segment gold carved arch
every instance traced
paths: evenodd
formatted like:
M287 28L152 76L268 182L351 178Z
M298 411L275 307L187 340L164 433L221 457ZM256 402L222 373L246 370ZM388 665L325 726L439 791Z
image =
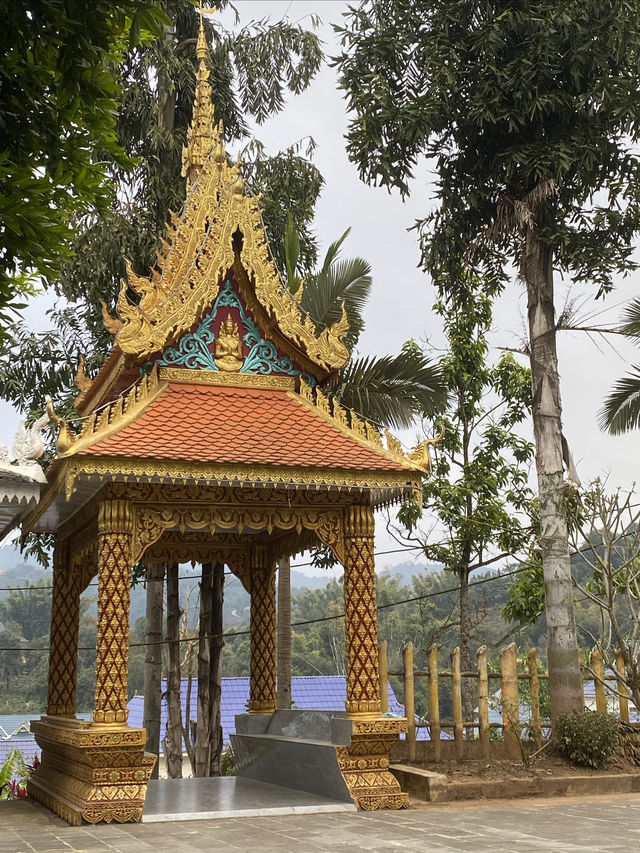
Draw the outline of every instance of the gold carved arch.
M344 562L345 556L342 511L338 509L325 509L294 505L290 506L260 507L254 506L201 507L178 506L161 508L141 506L135 506L134 522L133 562L140 560L147 550L158 542L167 531L177 530L182 533L207 529L213 537L219 531L236 531L240 534L245 530L256 532L266 531L270 535L275 529L300 533L304 530L313 531L321 541L331 549L340 563Z
M228 534L223 537L217 535L214 540L209 533L192 532L186 537L181 533L166 532L155 543L148 546L143 555L150 561L186 563L192 561L200 563L223 563L228 566L234 575L239 578L246 590L250 592L249 582L250 578L250 547L246 539L238 535Z

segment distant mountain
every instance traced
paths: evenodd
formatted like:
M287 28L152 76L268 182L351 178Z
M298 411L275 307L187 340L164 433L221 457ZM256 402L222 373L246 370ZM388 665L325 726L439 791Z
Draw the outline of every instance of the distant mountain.
M380 575L385 575L389 577L399 577L401 584L410 586L413 576L439 572L443 569L442 564L420 561L406 561L391 565L385 565L381 568L381 563L378 559L377 566L377 573Z
M331 579L332 575L326 573L319 575L308 576L302 573L292 569L290 574L291 578L291 588L294 590L305 588L314 590L326 587Z

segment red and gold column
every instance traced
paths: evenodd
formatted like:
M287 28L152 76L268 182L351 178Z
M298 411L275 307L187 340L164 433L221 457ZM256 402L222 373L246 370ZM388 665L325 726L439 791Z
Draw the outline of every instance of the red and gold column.
M350 793L357 807L366 810L389 808L395 809L408 807L408 795L402 792L397 781L389 769L389 753L398 741L399 734L406 731L406 720L402 718L386 718L381 715L374 550L374 521L372 509L367 504L345 507L344 520L345 552L344 577L346 652L346 712L353 721L351 744L347 747L337 747L338 763Z
M267 547L254 545L251 552L251 570L250 581L251 587L250 628L250 686L249 713L270 714L274 712L276 707L276 603L275 564L269 560Z
M69 560L68 546L56 544L53 559L53 581L47 704L47 716L75 716L76 706L79 618L80 611L81 573L78 569L72 570Z
M374 520L370 506L349 506L345 512L345 555L344 578L347 692L346 699L346 710L351 715L381 715L380 692L378 665L376 592L374 558Z
M96 685L96 696L93 723L66 716L47 716L32 722L31 728L42 751L42 762L29 780L28 793L71 824L140 821L149 779L157 756L145 753L145 729L131 729L127 724L127 678L129 635L129 604L132 546L134 523L130 504L124 500L105 500L98 505L98 574L99 578ZM52 651L49 679L60 684L57 688L50 685L49 709L75 705L75 677L57 678L70 652L77 649L77 639L63 637L64 631L75 624L77 619L71 594L66 597L60 591L62 582L54 576L54 616L52 624ZM78 571L78 593L79 598L81 579Z
M127 702L127 687L129 644L129 616L133 528L133 516L129 502L125 500L107 500L100 504L98 515L98 601L95 705L93 715L94 722L103 723L125 723L128 717Z

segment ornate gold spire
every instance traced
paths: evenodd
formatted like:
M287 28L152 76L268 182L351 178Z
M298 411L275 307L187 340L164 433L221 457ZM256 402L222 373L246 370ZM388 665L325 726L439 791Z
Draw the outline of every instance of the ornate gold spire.
M117 345L126 358L144 361L174 343L193 326L214 303L224 276L233 268L238 275L238 285L250 311L259 313L263 327L272 329L286 341L306 360L303 367L321 379L341 368L350 356L343 341L350 327L344 307L341 319L318 334L310 316L305 316L298 302L282 284L270 254L257 198L245 194L240 157L237 163L229 162L224 148L222 123L215 124L206 60L208 50L201 17L197 49L199 63L192 123L188 133L188 143L183 150L183 173L188 179L186 204L181 215L171 214L171 225L150 277L137 276L127 263L128 283L123 280L117 307L122 326L117 333ZM133 305L126 294L129 287L140 295L140 302Z
M209 51L204 29L202 5L200 11L200 24L196 50L199 65L196 75L196 81L194 105L191 125L187 132L187 145L182 148L182 177L187 176L188 188L190 188L197 178L207 157L219 142L220 129L216 124L214 118L214 110L211 95L212 91L209 81L210 73L206 65L209 55Z

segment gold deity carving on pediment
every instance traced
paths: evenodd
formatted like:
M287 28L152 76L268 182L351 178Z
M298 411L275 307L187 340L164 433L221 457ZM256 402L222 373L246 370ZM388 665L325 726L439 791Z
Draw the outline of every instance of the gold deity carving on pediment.
M229 372L238 372L242 367L244 360L241 341L237 324L232 318L229 313L221 325L219 330L215 348L215 363L220 371Z

